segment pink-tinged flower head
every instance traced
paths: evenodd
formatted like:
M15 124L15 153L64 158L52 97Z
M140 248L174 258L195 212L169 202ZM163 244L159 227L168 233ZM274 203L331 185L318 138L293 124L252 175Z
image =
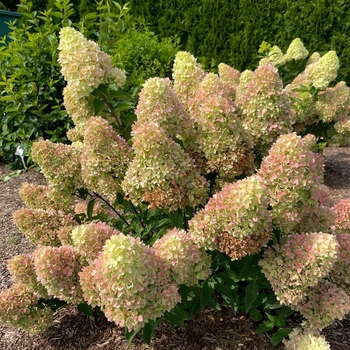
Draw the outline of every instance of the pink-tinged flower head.
M328 123L333 121L337 121L349 115L350 95L350 91L349 87L347 87L345 82L341 81L335 87L324 89L326 90L318 92L318 99L316 103L316 109L318 114L320 118L323 122Z
M106 241L108 239L113 235L120 234L120 231L113 229L106 224L102 222L93 222L84 225L80 225L74 228L71 234L72 240L74 247L79 254L86 259L87 262L90 263L97 258L102 249L102 248Z
M143 88L140 93L138 106L135 112L138 120L142 123L156 123L164 129L170 137L176 137L182 140L185 146L193 147L192 143L195 142L195 132L192 119L186 110L184 105L178 98L175 93L171 82L169 79L151 78L144 83Z
M47 290L49 295L69 303L80 303L83 301L81 288L79 282L79 275L78 275L82 268L79 262L79 255L72 247L66 246L59 247L42 247L36 250L34 254L34 265L38 280Z
M235 100L236 94L236 89L240 82L240 77L241 73L237 70L234 68L229 66L229 65L222 63L221 62L218 66L218 71L220 78L222 82L225 86L225 88L228 94L232 99L233 100Z
M338 249L339 245L334 235L324 233L320 233L298 234L292 234L285 237L283 243L279 245L275 245L266 250L263 257L259 262L263 272L270 283L279 301L286 305L294 307L302 302L306 297L308 288L316 285L320 280L328 275L337 259Z
M207 198L207 183L204 177L201 176L199 170L195 167L194 162L183 150L180 145L173 141L159 125L152 123L145 123L136 122L133 126L133 148L135 152L135 157L131 163L126 173L122 186L125 193L134 203L148 202L150 207L155 208L165 208L174 211L180 208L184 208L188 205L194 207L204 203Z
M288 95L283 89L283 84L276 67L271 64L261 64L253 73L251 78L248 83L245 91L237 97L237 104L242 115L243 122L243 126L251 135L255 146L261 153L265 154L275 140L281 135L290 132L295 120L294 114L291 108L290 100Z
M165 266L169 269L173 282L178 285L183 284L189 286L196 285L201 280L206 280L211 273L211 259L209 255L207 255L204 249L199 247L193 242L193 238L183 230L180 230L175 228L175 229L169 231L161 238L156 241L152 248L154 249L156 255L161 258Z
M268 155L263 159L258 174L263 180L268 189L271 200L270 201L272 208L272 217L275 224L279 227L283 234L294 231L300 232L303 231L310 232L310 229L316 230L327 229L332 224L333 216L329 214L333 211L328 207L329 203L326 187L322 186L323 180L324 159L321 154L313 153L310 149L313 143L308 136L305 140L295 133L280 136L270 149ZM309 220L308 217L319 218L316 220Z
M181 51L176 54L174 62L173 71L174 89L178 98L184 103L187 108L187 101L192 97L193 97L200 82L204 77L206 73L201 66L197 61L195 57L187 52Z
M96 43L87 39L78 31L71 27L63 27L60 32L60 41L58 49L60 50L59 57L59 62L62 67L61 71L71 89L75 91L77 97L80 98L88 96L95 89L101 84L111 82L113 82L119 86L123 85L125 81L125 74L120 69L112 68L111 57L107 54L101 51Z
M188 100L191 115L195 123L197 131L197 139L198 149L203 152L207 160L207 172L216 172L228 182L232 181L238 176L245 174L251 174L254 167L251 138L249 134L244 130L241 120L237 117L236 108L231 95L230 97L231 92L219 77L213 73L208 73L200 83L194 97Z
M81 163L82 169L82 177L87 188L109 197L111 201L114 201L116 194L121 191L121 183L124 177L127 167L133 156L133 153L127 142L116 133L106 120L100 117L93 117L88 121L84 136L84 147L82 151Z
M55 210L59 210L69 213L71 210L70 202L71 204L71 198L67 197L66 193L63 193L54 189L47 185L39 185L28 183L22 183L19 193L21 199L29 208L34 209L46 209L51 208Z
M350 311L350 298L343 289L325 280L321 280L317 285L308 288L306 292L306 298L299 304L295 306L295 309L301 313L307 320L309 325L313 328L320 330L332 324L335 319L342 320Z
M350 198L346 198L348 199L343 199L333 206L333 210L335 211L336 217L334 225L335 232L337 233L341 233L350 234Z
M259 252L263 246L265 246L272 236L272 229L270 213L267 209L269 200L267 190L261 181L256 176L252 176L231 184L226 184L221 191L216 193L209 201L203 209L199 211L189 223L190 228L189 233L193 238L195 243L206 249L215 250L219 250L230 256L233 260L241 258L248 254L253 254Z
M338 255L338 259L334 264L329 276L330 281L340 287L344 290L350 295L350 276L349 272L350 266L350 237L349 233L339 233L335 235L339 246Z
M310 329L293 329L289 335L289 339L283 341L286 350L331 350L330 345L326 340L324 336L319 334L319 332L309 328Z
M181 299L177 291L177 286L171 282L169 272L160 259L154 253L152 249L133 237L120 234L111 236L107 241L98 259L94 260L80 275L85 300L92 305L96 305L96 299L108 319L123 327L127 327L130 330L142 326L149 321L161 316L165 311L173 308Z
M11 275L12 280L16 283L24 284L28 290L30 290L43 297L48 297L46 289L38 282L34 264L34 259L32 255L28 254L21 254L23 255L18 255L11 258L7 263L7 267Z
M39 333L47 329L53 323L53 311L48 308L38 308L38 301L42 297L26 287L24 284L16 283L9 288L0 292L0 323L4 324L8 324L14 327L20 328L31 333Z
M72 198L71 193L75 191L75 189L80 188L82 184L80 158L80 150L71 146L58 143L54 143L48 140L41 140L34 143L32 147L32 157L35 162L39 164L44 175L53 189L65 194L68 198Z
M349 116L350 106L347 114L334 124L334 128L336 132L329 140L329 144L336 146L345 146L349 144L350 134L350 114Z
M29 241L36 245L56 246L61 245L57 235L59 230L63 227L70 227L75 226L75 224L72 216L52 209L36 209L23 208L16 210L13 214L13 219L16 225Z

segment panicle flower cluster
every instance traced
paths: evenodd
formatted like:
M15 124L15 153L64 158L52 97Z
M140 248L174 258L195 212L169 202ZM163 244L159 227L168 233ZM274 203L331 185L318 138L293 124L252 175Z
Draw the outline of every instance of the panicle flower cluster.
M193 242L193 238L183 230L173 228L175 229L170 230L161 238L156 241L152 248L154 249L155 254L159 257L170 272L172 280L174 284L190 286L198 284L199 281L207 279L211 273L211 259L204 249L199 247Z
M335 211L336 216L334 224L334 229L336 233L339 233L350 234L350 198L346 198L348 199L343 199L333 206L333 210Z
M16 283L9 288L0 292L0 323L8 324L14 327L20 328L31 333L40 333L49 327L53 321L53 311L48 308L39 308L37 304L41 296L28 289L24 284Z
M271 148L267 156L263 159L258 174L264 181L268 189L270 197L270 203L272 207L272 217L274 222L284 234L294 231L306 231L304 223L309 231L314 223L314 230L328 229L332 218L331 211L327 206L327 192L320 186L323 181L323 173L324 161L322 155L314 153L310 150L311 143L309 138L303 139L295 133L281 135ZM310 215L319 219L317 221L307 220Z
M72 193L78 188L82 187L80 156L81 151L72 146L58 143L54 143L48 140L41 140L34 143L32 147L32 157L35 162L39 164L44 175L48 181L53 191L58 192L60 197L65 197L67 202L68 203L73 200Z
M144 83L143 88L140 93L138 106L135 112L138 120L142 123L156 123L165 130L170 137L176 137L180 139L184 142L184 147L189 146L193 147L192 143L195 142L194 128L192 119L186 110L184 105L178 98L175 93L171 82L168 78L164 79L158 78L150 78Z
M301 60L306 58L309 54L308 50L305 47L300 38L296 38L290 44L284 57L285 58L287 62L293 60Z
M182 101L187 108L187 103L189 99L193 97L196 91L201 80L205 77L206 73L195 57L189 53L184 51L181 51L176 54L173 67L173 72L172 76L174 83L174 90L181 103Z
M106 317L122 327L126 327L130 330L143 326L147 322L163 315L166 310L171 310L181 299L177 291L177 286L171 282L169 272L160 259L155 255L153 250L138 239L120 234L111 236L106 242L100 255L93 263L84 269L80 275L85 300L93 306L98 302Z
M293 331L289 335L289 340L285 340L283 341L286 350L331 350L329 343L326 340L324 336L319 334L319 332L309 328L305 329L296 329L291 330Z
M208 73L200 83L194 97L188 100L188 104L192 118L194 119L197 130L197 139L199 150L203 152L208 161L207 164L207 172L212 172L216 171L220 176L229 182L234 180L234 178L243 174L252 174L254 166L254 157L252 151L252 144L250 136L244 129L240 120L237 115L235 106L230 96L230 91L217 75L213 73Z
M222 84L224 84L227 95L233 100L235 100L236 96L236 89L240 82L240 77L241 73L237 70L234 68L229 66L229 65L222 63L221 62L218 66L218 71Z
M28 254L21 254L23 255L18 255L11 258L7 263L7 267L11 275L12 279L15 283L19 283L25 285L27 289L32 291L39 295L39 296L46 297L48 296L46 289L38 282L34 264L34 259L32 255Z
M93 96L88 96L81 98L77 98L75 91L71 86L67 85L63 90L63 100L65 108L67 112L72 119L75 125L75 128L68 131L67 134L68 139L74 142L78 141L82 141L85 128L87 121L94 115Z
M117 193L121 191L121 183L124 177L127 168L133 156L132 150L125 140L116 133L106 120L100 117L91 117L87 124L84 135L84 147L82 151L81 163L82 171L82 177L87 188L91 190L107 196L112 201L114 201Z
M165 208L174 211L180 208L184 209L187 205L194 207L204 203L207 198L207 183L204 177L201 176L199 170L195 167L194 162L183 150L180 145L174 142L159 125L152 123L144 123L136 122L133 126L133 148L135 152L135 157L131 163L126 173L122 186L125 193L134 203L148 202L150 208Z
M51 246L60 246L60 241L57 234L62 227L70 227L75 226L75 224L72 216L63 212L50 209L36 209L22 208L17 210L13 214L13 219L16 225L29 241L36 245Z
M243 127L251 134L254 146L264 155L275 140L281 135L290 132L295 121L295 117L291 107L289 96L283 88L283 84L276 67L271 64L261 64L253 73L251 78L248 83L246 88L237 98L237 104L242 115Z
M211 198L204 208L197 213L189 223L190 228L189 232L196 244L206 249L213 250L219 250L230 256L232 260L241 258L247 255L256 253L262 249L267 243L272 236L272 229L270 212L267 210L269 201L267 189L259 179L255 176L251 176L232 184L227 184Z
M263 272L271 284L278 300L283 304L294 307L302 302L306 297L308 288L316 285L320 280L328 275L337 259L338 245L336 238L333 235L320 232L318 233L308 233L292 234L285 237L283 243L268 248L265 252L263 258L259 262Z
M63 27L60 32L60 42L58 48L60 50L59 57L59 62L62 66L61 71L63 75L68 82L68 85L78 99L90 95L93 90L97 88L100 84L112 82L121 87L125 82L126 78L124 72L117 68L112 68L111 56L101 51L99 47L95 42L88 40L78 31L71 27Z
M337 146L345 146L349 144L350 134L350 119L348 114L346 114L346 116L342 118L334 124L334 128L336 133L330 138L329 143L329 144Z
M350 312L350 298L345 291L334 284L324 280L322 280L315 286L308 288L306 299L296 306L295 309L301 313L307 320L311 327L320 330L332 324L334 320L338 319L341 320Z
M308 81L310 81L312 85L317 89L322 90L328 87L329 84L337 77L337 73L339 66L339 60L335 51L329 51L324 55L317 60L314 60L311 64L311 62L307 65L304 73L306 76Z
M71 303L80 303L83 301L82 292L79 281L79 273L82 268L79 262L79 255L73 248L68 246L54 247L47 247L39 247L34 254L34 265L38 281L45 287L49 295L64 301Z
M277 46L272 46L274 47L270 48L268 53L266 57L262 58L259 63L260 64L272 63L275 66L280 66L284 65L287 61L281 49Z
M350 95L350 91L349 87L347 87L345 82L341 81L336 85L334 87L325 89L326 90L318 92L318 99L316 103L316 109L318 114L320 118L324 123L328 123L333 121L337 121L342 118L349 115Z
M350 237L349 233L339 233L335 235L339 245L338 254L338 260L334 263L333 268L329 276L330 281L338 286L344 290L350 295L350 276L349 272L350 266Z
M120 234L120 231L113 229L106 224L102 222L93 222L84 225L80 225L73 229L71 236L74 247L77 252L89 263L96 259L102 250L102 248L106 241L108 239L113 235Z
M70 205L71 199L67 200L67 196L58 191L53 190L50 186L46 185L39 185L28 183L22 183L19 193L20 197L26 206L32 209L39 209L50 208L68 213L71 210Z

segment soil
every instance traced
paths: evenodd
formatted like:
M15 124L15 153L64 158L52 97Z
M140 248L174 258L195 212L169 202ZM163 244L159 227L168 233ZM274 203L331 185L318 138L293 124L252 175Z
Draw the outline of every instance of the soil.
M282 344L272 348L269 334L256 334L255 331L259 324L252 321L244 315L234 315L231 310L224 307L220 310L207 310L186 323L185 329L178 328L170 329L169 324L162 323L155 332L151 346L145 345L138 335L130 347L124 337L124 330L109 322L104 319L94 319L81 313L74 305L70 307L58 310L55 315L55 320L52 326L41 335L31 335L6 325L0 325L0 349L5 350L120 350L128 349L137 350L153 349L158 350L168 350L172 349L181 350L225 350L229 349L250 350L285 349ZM17 194L22 182L44 184L45 180L42 175L32 169L6 182L0 180L0 291L9 287L12 283L6 265L8 259L15 255L32 252L34 247L15 226L12 221L12 212L24 205ZM344 198L350 198L350 147L329 147L324 150L325 161L325 184L331 188L331 202L335 203ZM350 316L341 321L335 321L332 326L327 327L323 332L331 346L331 350L343 350L350 349ZM0 178L12 172L4 165L0 165ZM297 322L295 318L288 322Z

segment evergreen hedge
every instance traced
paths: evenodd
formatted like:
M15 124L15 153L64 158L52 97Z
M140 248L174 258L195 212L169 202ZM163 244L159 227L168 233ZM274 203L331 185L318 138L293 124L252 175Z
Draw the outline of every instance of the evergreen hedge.
M298 0L294 1L280 0L233 0L229 1L223 0L148 0L142 1L130 0L133 15L140 17L161 37L177 35L181 38L182 49L193 53L207 69L211 69L219 63L224 62L239 70L250 69L256 66L258 61L257 52L262 41L266 41L285 50L294 38L299 37L311 53L317 50L321 54L334 49L339 56L341 64L338 79L350 83L350 54L350 39L347 33L350 23L350 2L342 0Z

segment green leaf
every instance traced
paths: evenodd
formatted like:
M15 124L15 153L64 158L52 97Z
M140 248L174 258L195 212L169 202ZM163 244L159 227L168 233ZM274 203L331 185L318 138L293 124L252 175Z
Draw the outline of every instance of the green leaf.
M161 318L159 318L155 321L156 320L151 320L146 323L143 329L142 337L146 344L150 345L151 339L154 331L159 325L161 321Z
M184 327L184 321L189 319L189 315L178 305L177 305L170 311L166 311L163 316L164 318L165 319L170 322L171 325L177 325L181 327Z
M279 317L285 318L293 314L294 312L295 311L290 308L286 306L282 306L281 310L279 310L277 314L278 314Z
M183 222L183 218L182 213L176 212L170 212L169 214L169 218L176 228L182 229L184 227Z
M93 212L95 201L95 199L93 199L89 201L87 207L87 216L90 221L93 216Z
M255 300L257 297L259 293L259 289L258 285L254 282L252 282L246 287L245 292L245 310L247 313L250 309L252 304Z
M285 319L281 317L268 314L267 312L266 314L267 316L270 321L273 322L276 327L281 328L285 327L286 323Z
M126 327L125 332L125 337L127 340L129 344L130 345L136 335L136 334L140 332L141 328L137 328L130 331L130 333Z
M202 288L200 300L201 300L201 310L204 310L213 294L215 289L215 282L213 281L208 280L204 282L203 281L203 286Z
M93 311L91 307L91 306L86 303L80 303L82 304L78 304L78 309L84 313L85 314L89 316L94 316Z
M245 280L259 279L258 278L260 274L261 276L261 271L259 267L255 265L252 265L245 268L245 269L241 271L240 275L240 279Z
M191 306L190 311L190 315L192 319L193 317L201 308L201 300L197 295L194 300Z
M252 320L257 322L263 320L263 316L259 310L257 309L250 309L249 312L250 317Z
M268 320L267 320L263 322L262 323L258 328L256 331L257 335L258 334L270 331L274 328L274 323Z
M95 116L99 115L99 113L103 110L104 104L105 104L103 100L96 98L93 100L94 114Z
M292 330L288 328L281 328L276 332L274 333L270 340L270 342L273 346L277 345L283 341L289 334Z

